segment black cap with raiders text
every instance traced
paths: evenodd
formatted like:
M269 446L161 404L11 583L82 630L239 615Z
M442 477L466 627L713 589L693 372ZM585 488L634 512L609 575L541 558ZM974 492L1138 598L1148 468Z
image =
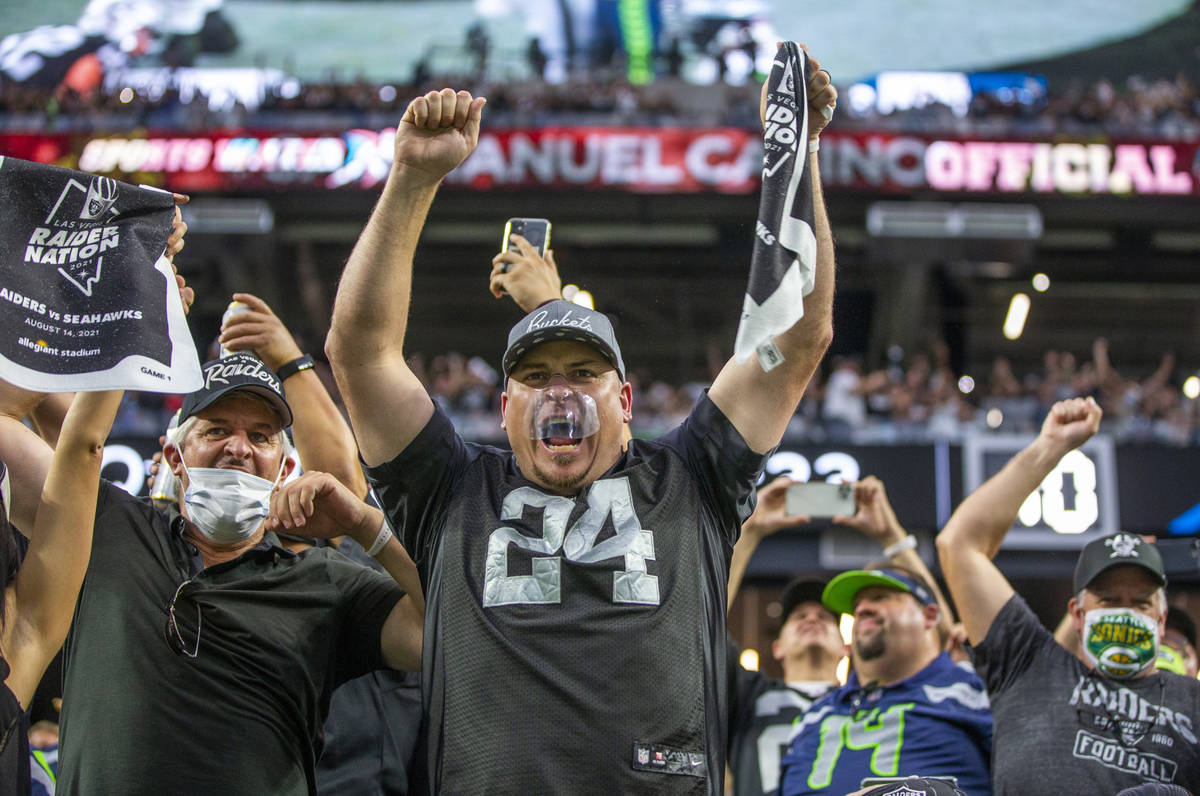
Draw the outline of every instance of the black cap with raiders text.
M509 334L507 346L503 360L503 370L506 378L520 358L535 346L548 342L565 341L581 342L596 347L614 367L621 380L625 380L625 368L613 328L607 317L601 312L563 300L554 300L535 309L513 327Z
M261 395L275 408L281 419L283 428L291 427L293 420L292 412L284 396L282 385L277 376L258 357L246 352L236 352L227 356L206 363L202 366L204 386L184 397L180 411L180 423L209 406L228 393L238 390L248 391Z
M1122 532L1111 536L1094 540L1085 545L1078 558L1074 574L1074 591L1077 593L1085 588L1099 575L1110 568L1125 565L1140 566L1149 572L1159 584L1165 586L1166 578L1162 558L1156 547L1135 534Z

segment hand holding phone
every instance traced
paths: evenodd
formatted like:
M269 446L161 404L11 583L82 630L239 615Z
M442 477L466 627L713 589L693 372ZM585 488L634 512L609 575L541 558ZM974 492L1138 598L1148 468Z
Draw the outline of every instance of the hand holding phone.
M550 222L544 219L512 218L507 222L502 243L502 251L493 258L488 290L497 298L507 294L527 313L548 300L562 298L562 285L552 253L548 248L550 232ZM513 235L521 235L529 245L513 243Z
M786 498L786 510L789 515L805 515L814 519L828 519L841 516L852 516L856 513L854 483L798 482L788 487Z
M523 237L536 249L539 256L545 258L550 240L551 223L546 219L540 218L511 218L506 222L501 251L519 251L518 246L512 242L512 235L517 234Z

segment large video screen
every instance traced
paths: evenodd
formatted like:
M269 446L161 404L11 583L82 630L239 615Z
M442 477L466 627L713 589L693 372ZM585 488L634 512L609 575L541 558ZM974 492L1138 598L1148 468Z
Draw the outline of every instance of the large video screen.
M0 80L56 85L72 67L81 82L127 69L168 66L270 71L306 82L363 78L374 83L420 83L419 76L466 75L484 83L538 77L554 82L613 70L638 83L668 74L696 83L742 83L765 69L778 40L802 41L832 67L840 84L866 79L884 70L986 70L1067 53L1134 35L1183 12L1191 0L1142 0L1120 3L1109 0L847 0L819 5L799 0L137 0L9 0L0 16Z

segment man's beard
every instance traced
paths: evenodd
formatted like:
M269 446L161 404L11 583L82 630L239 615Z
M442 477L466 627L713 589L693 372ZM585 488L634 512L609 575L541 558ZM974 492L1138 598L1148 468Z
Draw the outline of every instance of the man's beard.
M854 641L854 647L857 658L864 661L874 660L881 657L885 654L887 645L886 630L881 627L872 634L864 638L860 637Z
M569 475L554 475L543 470L534 458L532 464L533 474L538 482L557 491L570 492L577 491L582 484L587 475L588 469Z

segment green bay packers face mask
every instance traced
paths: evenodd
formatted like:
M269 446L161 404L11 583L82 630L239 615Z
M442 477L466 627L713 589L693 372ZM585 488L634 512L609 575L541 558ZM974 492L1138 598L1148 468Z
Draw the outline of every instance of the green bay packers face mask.
M1154 664L1158 648L1158 624L1151 618L1131 609L1094 609L1085 614L1082 638L1084 655L1097 671L1111 677L1125 679L1135 676Z

